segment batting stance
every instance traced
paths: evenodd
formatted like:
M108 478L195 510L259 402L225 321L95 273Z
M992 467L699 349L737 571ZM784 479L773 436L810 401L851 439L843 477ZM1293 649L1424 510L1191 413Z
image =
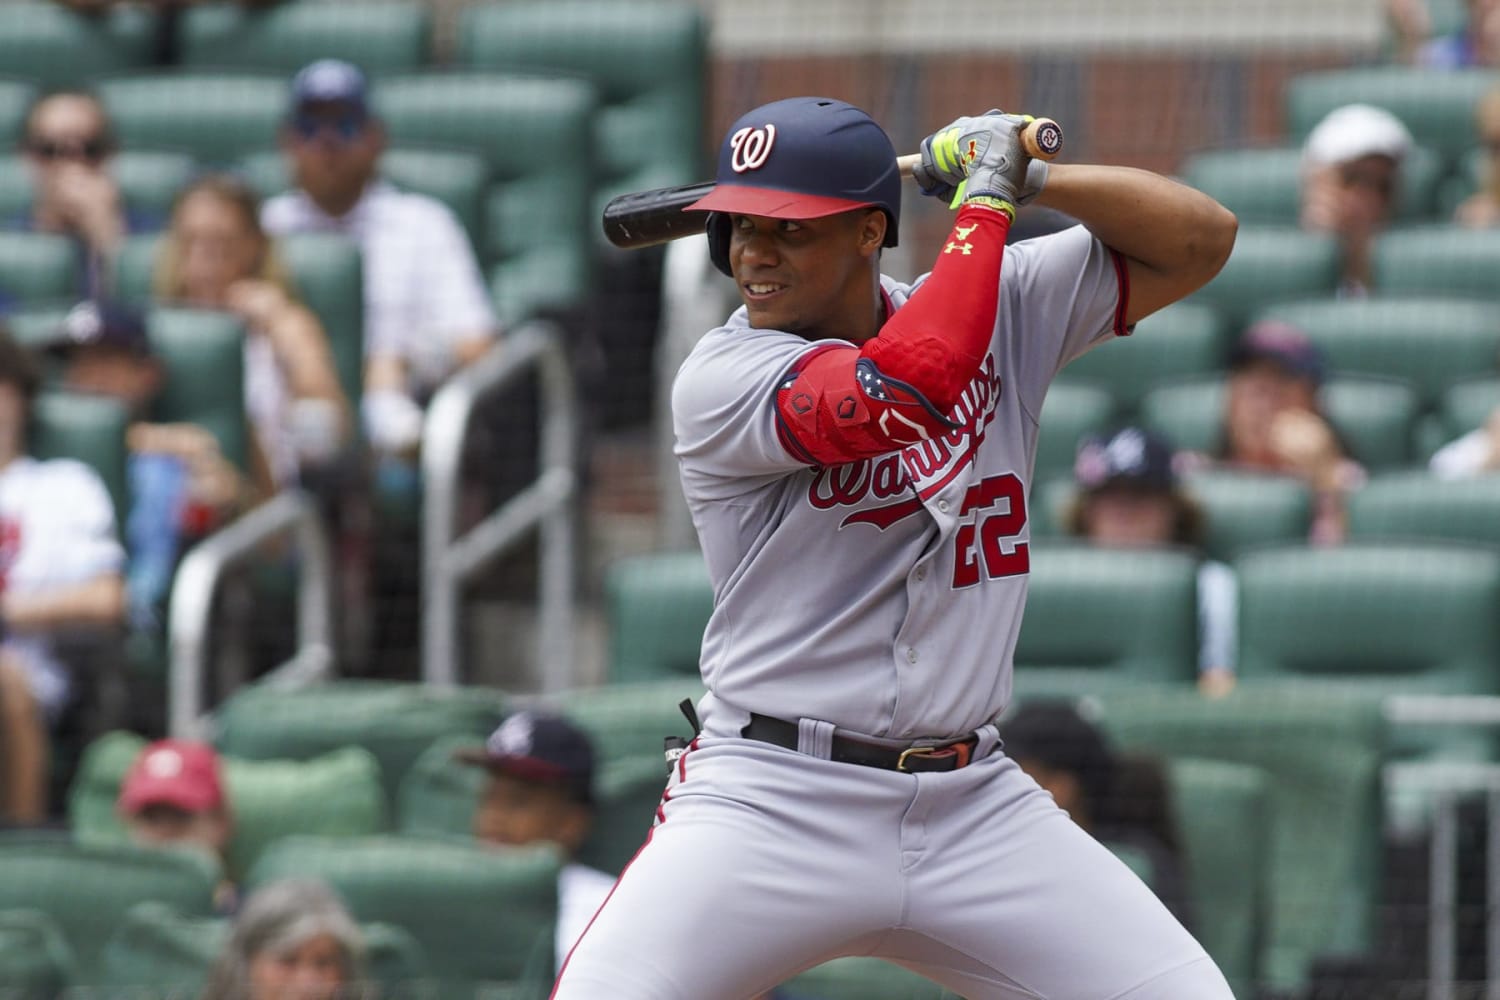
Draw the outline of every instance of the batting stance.
M953 200L958 215L931 271L908 286L879 274L881 248L896 245L901 183L891 140L867 114L839 100L800 97L756 108L734 123L720 151L715 188L692 207L708 211L712 260L734 279L745 305L698 344L676 377L673 408L681 477L715 589L715 607L703 641L701 732L674 765L652 834L566 962L553 995L564 1000L742 1000L836 955L874 955L895 961L969 998L1221 1000L1232 995L1212 960L1135 876L1074 824L1001 750L992 720L1006 707L1029 567L1027 495L1044 392L1065 363L1210 280L1230 253L1236 219L1207 196L1139 169L1029 162L1018 138L1028 119L999 113L960 119L923 141L917 175L926 193ZM1016 208L1035 200L1081 220L1081 226L1006 248Z

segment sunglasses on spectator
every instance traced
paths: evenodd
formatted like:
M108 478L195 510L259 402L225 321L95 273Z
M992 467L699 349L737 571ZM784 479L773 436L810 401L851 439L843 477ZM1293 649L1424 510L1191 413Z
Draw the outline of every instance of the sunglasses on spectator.
M110 145L104 138L93 138L80 141L75 140L61 142L44 139L32 139L26 145L31 154L42 160L49 162L67 160L72 160L95 164L101 162L110 152Z
M352 142L363 133L367 121L365 117L357 115L345 115L330 117L299 115L294 118L292 124L295 132L299 138L305 141L312 141L321 134L330 133L341 142Z

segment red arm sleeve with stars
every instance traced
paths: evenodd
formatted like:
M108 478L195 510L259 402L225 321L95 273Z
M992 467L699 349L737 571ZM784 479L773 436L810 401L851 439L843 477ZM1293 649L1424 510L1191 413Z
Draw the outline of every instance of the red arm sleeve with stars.
M775 403L779 435L788 452L812 465L834 465L886 453L957 428L948 416L980 368L990 344L998 307L999 274L1011 219L1007 214L986 206L969 204L960 209L953 229L927 280L861 349L836 344L807 352L777 386Z

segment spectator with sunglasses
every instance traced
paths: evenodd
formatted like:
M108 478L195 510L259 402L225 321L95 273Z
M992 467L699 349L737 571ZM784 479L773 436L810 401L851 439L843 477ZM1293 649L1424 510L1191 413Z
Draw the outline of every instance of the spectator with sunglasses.
M267 201L262 212L263 227L274 236L310 231L343 233L359 244L364 258L365 326L365 379L362 416L367 436L378 453L410 457L420 440L423 402L448 374L482 355L494 340L497 324L472 247L456 217L436 199L400 190L378 177L378 165L386 143L384 128L368 106L365 76L353 64L331 59L312 63L297 74L292 83L292 102L280 140L297 188Z
M86 272L80 280L79 294L86 296L98 295L108 272L108 262L128 232L154 228L153 221L128 210L108 166L117 146L107 114L97 96L83 90L61 90L44 95L34 102L26 118L23 151L34 187L30 215L12 221L11 228L65 234L76 238L83 247Z
M1413 137L1399 119L1386 110L1368 104L1350 104L1332 111L1310 131L1302 150L1301 225L1306 230L1329 233L1338 239L1343 259L1339 295L1362 297L1370 292L1372 281L1372 256L1375 239L1391 222L1399 189L1402 163L1413 148Z

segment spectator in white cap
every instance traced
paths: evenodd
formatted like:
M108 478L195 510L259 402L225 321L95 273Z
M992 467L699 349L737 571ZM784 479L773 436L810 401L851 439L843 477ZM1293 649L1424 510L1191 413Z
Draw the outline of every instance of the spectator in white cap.
M1315 126L1303 144L1301 222L1304 229L1333 234L1339 241L1342 253L1341 295L1359 296L1368 294L1372 284L1371 261L1374 241L1390 222L1399 190L1401 168L1414 144L1410 132L1392 113L1371 105L1353 103L1334 110Z

